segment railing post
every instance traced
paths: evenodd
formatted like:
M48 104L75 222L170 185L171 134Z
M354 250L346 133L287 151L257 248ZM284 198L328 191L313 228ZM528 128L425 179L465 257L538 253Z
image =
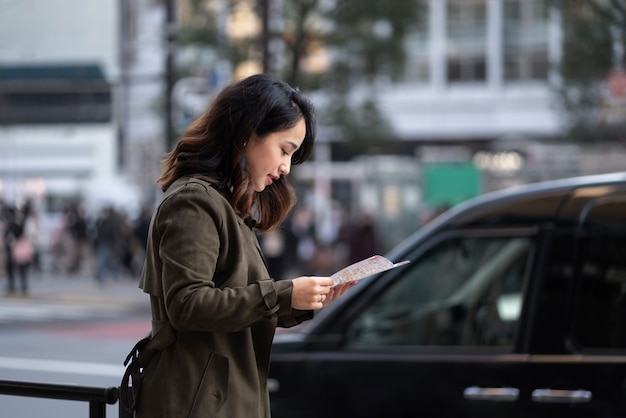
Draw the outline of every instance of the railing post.
M106 404L103 402L93 400L89 402L89 418L106 418Z
M118 402L119 398L120 388L116 387L100 388L102 387L90 387L44 383L12 381L0 380L0 394L15 396L43 398L73 401L89 402L89 418L106 418L106 404L114 404ZM130 417L127 415L122 415L123 408L120 402L120 417Z

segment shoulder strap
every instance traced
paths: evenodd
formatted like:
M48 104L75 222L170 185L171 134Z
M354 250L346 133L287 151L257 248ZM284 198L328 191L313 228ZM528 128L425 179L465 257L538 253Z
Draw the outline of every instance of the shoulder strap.
M168 347L176 341L175 331L166 319L153 321L153 330L135 344L127 356L124 362L126 369L120 385L120 404L129 412L134 412L136 408L141 395L143 376L144 371L154 356L160 351Z

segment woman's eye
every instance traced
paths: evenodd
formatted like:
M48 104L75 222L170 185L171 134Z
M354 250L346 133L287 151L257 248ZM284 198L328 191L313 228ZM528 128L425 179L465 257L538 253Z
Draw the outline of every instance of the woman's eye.
M289 154L287 151L283 150L282 151L282 155L284 156L288 156Z

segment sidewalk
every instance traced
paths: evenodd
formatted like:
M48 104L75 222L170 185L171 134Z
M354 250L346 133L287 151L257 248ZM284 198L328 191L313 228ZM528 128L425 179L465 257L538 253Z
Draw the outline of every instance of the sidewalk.
M6 292L6 277L0 277L0 304L5 299L16 300L24 299L73 304L102 305L112 305L132 309L144 309L149 311L149 297L138 286L138 279L122 278L115 280L109 280L100 286L93 277L70 276L47 273L34 273L29 278L29 294L24 296L18 293L9 296ZM16 284L19 290L19 279Z

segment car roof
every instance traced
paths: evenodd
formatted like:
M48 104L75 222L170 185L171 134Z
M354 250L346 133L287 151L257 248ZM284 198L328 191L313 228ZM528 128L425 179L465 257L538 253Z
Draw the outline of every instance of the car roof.
M590 202L610 196L621 195L622 199L619 208L620 212L619 217L623 220L623 208L626 203L626 172L576 177L525 184L487 193L466 201L450 209L426 225L390 252L389 257L394 261L394 255L404 253L403 249L413 246L414 242L443 229L485 226L511 226L550 221L575 222L586 209Z

